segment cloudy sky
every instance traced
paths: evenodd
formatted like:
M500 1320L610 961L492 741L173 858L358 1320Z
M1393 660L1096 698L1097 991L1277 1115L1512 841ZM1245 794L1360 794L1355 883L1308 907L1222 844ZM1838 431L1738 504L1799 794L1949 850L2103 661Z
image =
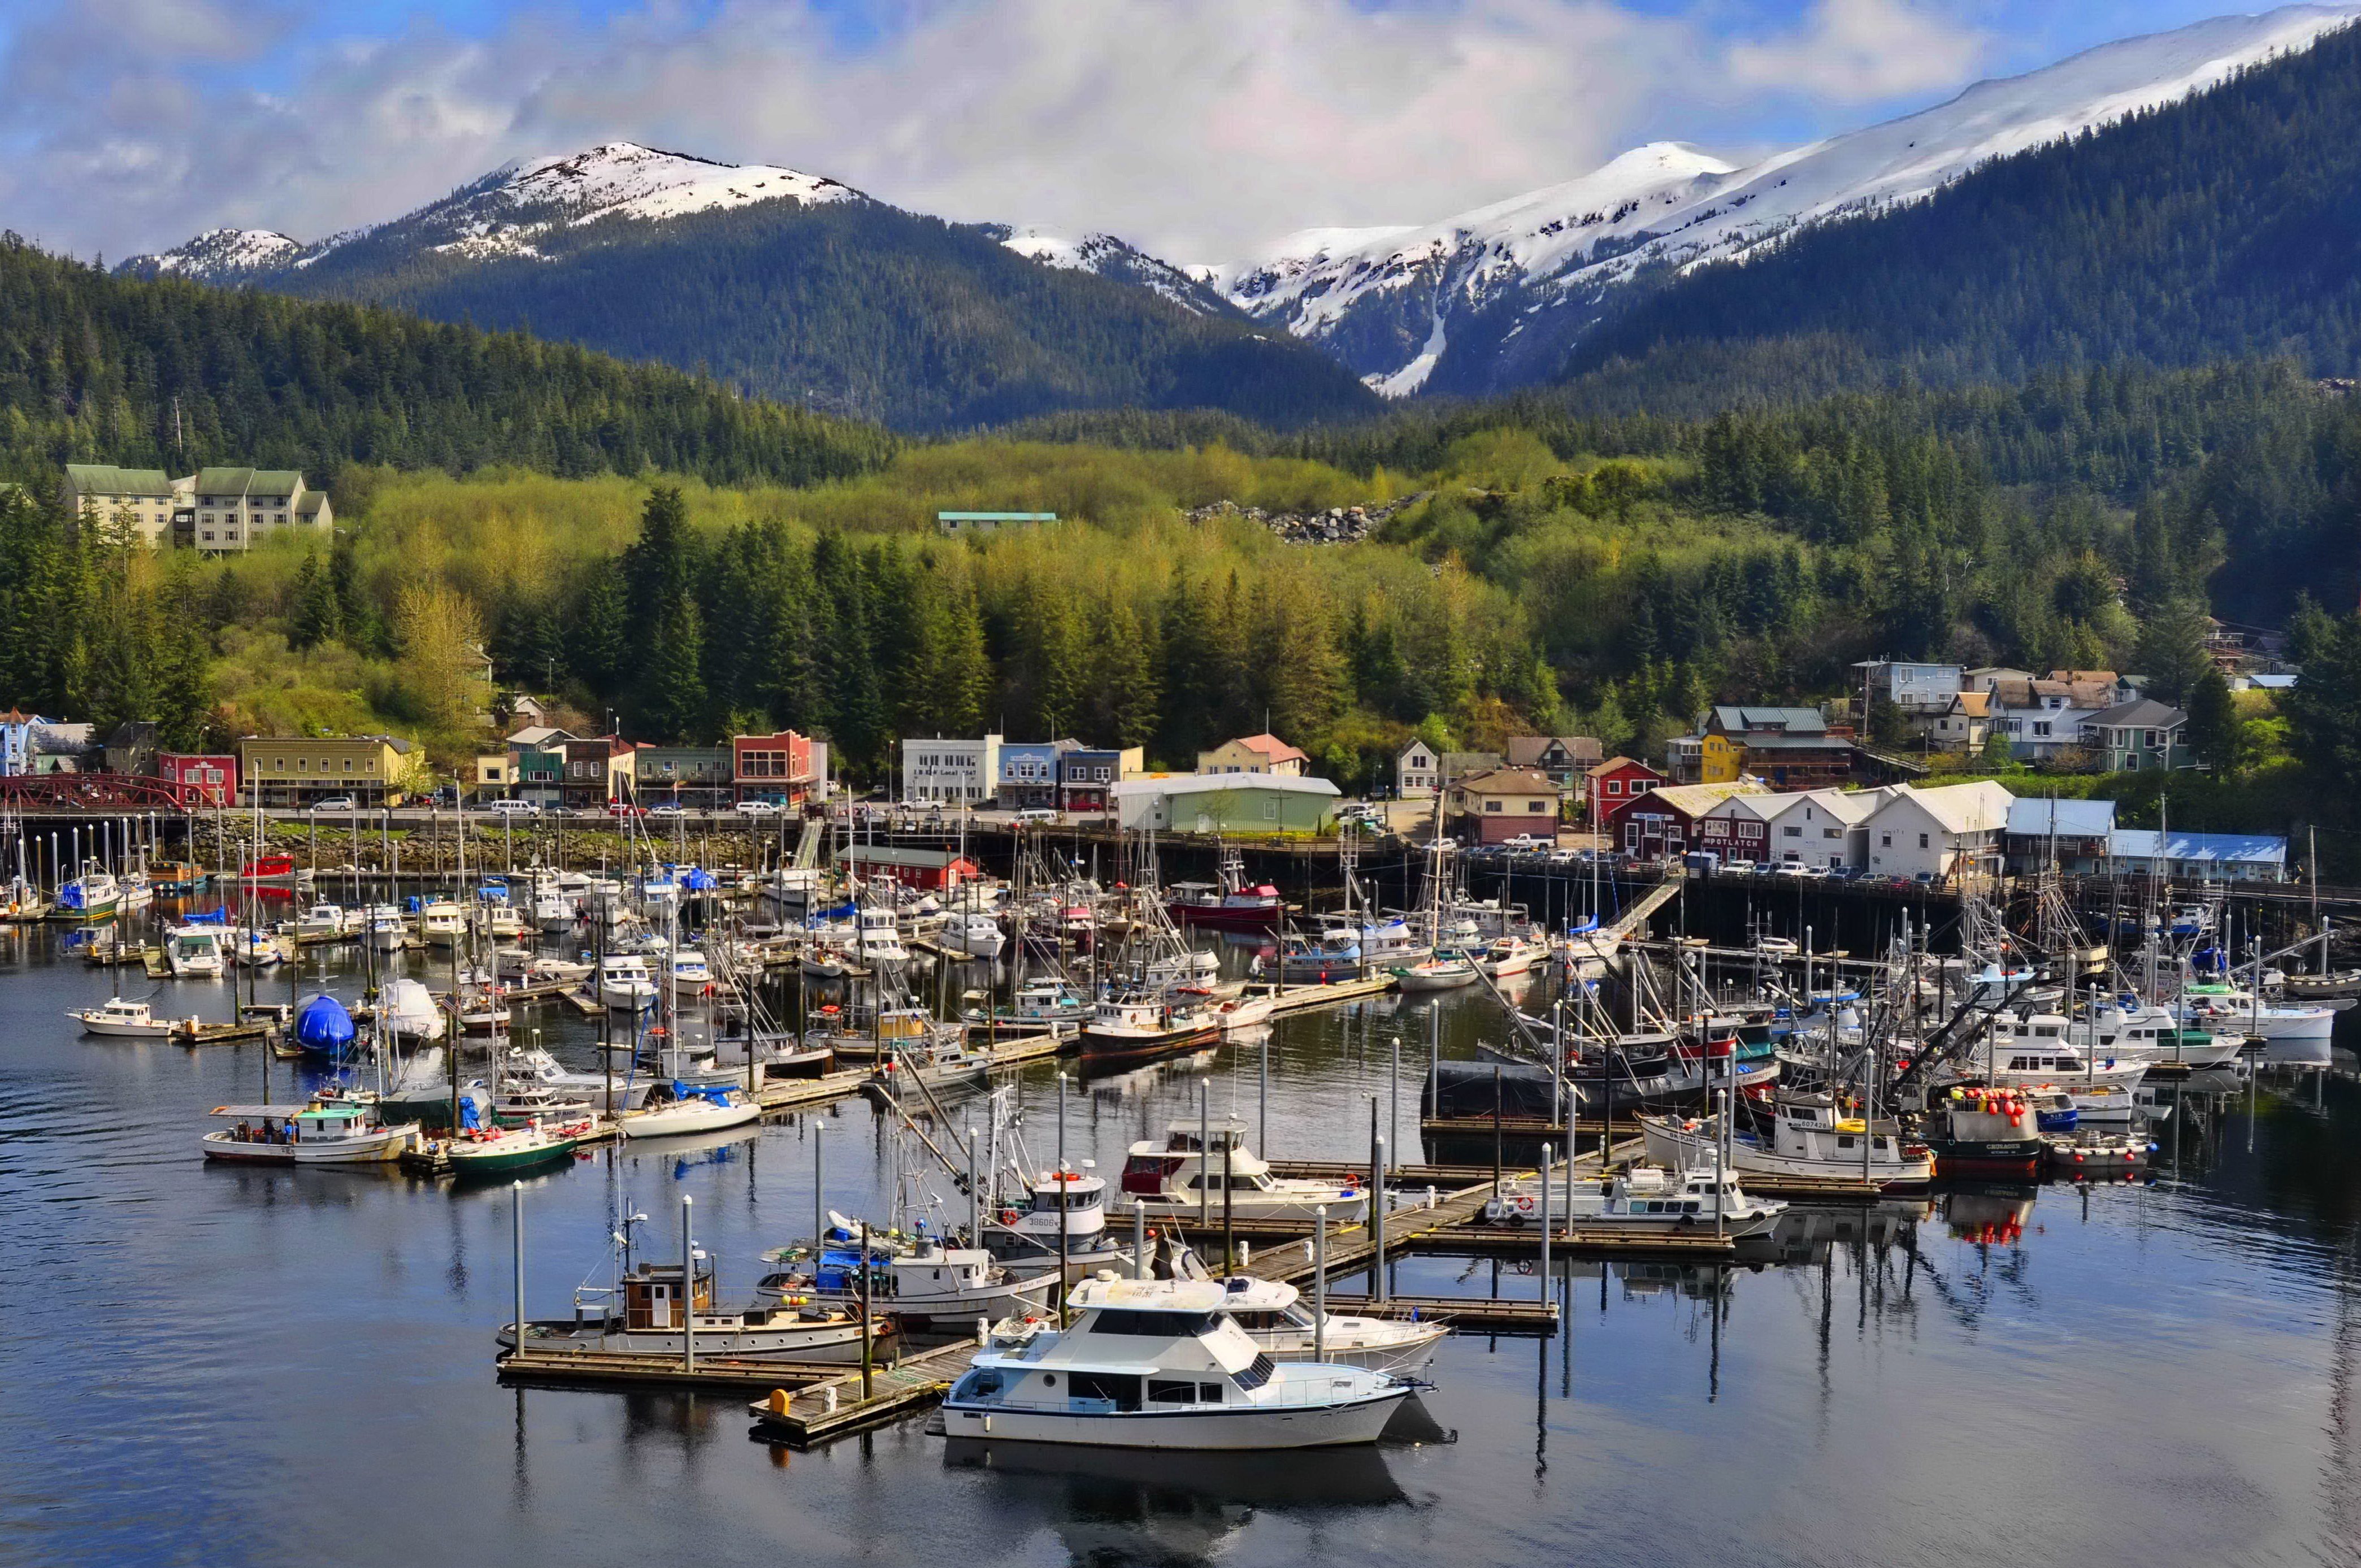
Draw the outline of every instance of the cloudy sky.
M1675 137L1741 156L1924 105L1982 76L2026 70L2114 37L2168 27L2232 8L2218 0L0 0L0 224L53 248L115 258L223 225L275 228L306 239L406 211L508 159L623 138L734 161L776 162L837 177L895 203L955 217L1115 231L1180 261L1234 259L1297 227L1420 222L1571 176L1640 141Z

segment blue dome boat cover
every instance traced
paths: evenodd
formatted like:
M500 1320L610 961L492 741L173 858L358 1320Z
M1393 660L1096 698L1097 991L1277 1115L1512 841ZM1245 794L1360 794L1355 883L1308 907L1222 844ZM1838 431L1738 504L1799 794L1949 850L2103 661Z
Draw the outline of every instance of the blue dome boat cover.
M332 996L321 992L310 998L299 1009L295 1023L295 1033L298 1044L313 1052L334 1053L355 1039L356 1030L350 1014L344 1005Z
M680 878L682 885L691 891L710 891L718 885L716 878L708 872L699 867L690 867Z

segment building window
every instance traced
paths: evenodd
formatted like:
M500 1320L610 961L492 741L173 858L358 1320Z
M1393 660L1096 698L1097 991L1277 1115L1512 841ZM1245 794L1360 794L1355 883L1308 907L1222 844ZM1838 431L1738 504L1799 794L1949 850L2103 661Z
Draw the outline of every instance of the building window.
M1797 826L1789 826L1783 828L1783 837L1793 838L1801 838L1803 829Z
M1881 848L1890 848L1893 841L1891 832L1881 833Z
M1538 799L1533 799L1528 801L1528 812L1532 813L1538 813L1544 812L1547 808L1547 802Z
M1929 834L1922 833L1918 835L1918 847L1922 850L1927 850L1930 846Z
M1485 811L1491 813L1496 813L1501 810L1501 802L1496 799L1485 801Z

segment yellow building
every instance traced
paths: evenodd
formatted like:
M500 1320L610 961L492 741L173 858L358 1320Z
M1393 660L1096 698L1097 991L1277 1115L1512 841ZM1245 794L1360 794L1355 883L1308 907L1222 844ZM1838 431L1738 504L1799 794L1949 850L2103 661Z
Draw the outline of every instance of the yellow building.
M1673 777L1686 784L1720 784L1736 782L1742 775L1745 754L1742 743L1723 733L1708 732L1699 735L1675 738L1669 745L1668 755Z
M241 775L264 806L301 806L320 799L347 795L361 806L399 805L412 768L410 742L399 738L378 735L356 737L247 737L239 742Z

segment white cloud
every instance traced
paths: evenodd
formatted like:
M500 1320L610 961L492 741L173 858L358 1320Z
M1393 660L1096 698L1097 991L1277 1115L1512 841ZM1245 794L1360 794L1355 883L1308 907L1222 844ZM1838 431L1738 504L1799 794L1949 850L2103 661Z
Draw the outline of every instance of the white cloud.
M1740 43L1729 49L1728 67L1732 80L1741 86L1806 94L1839 103L1872 103L1959 83L1984 63L1993 47L1989 36L1899 0L1817 0L1803 30L1763 41Z
M622 137L723 159L783 163L839 178L898 204L959 218L1115 230L1179 260L1219 259L1303 225L1416 222L1578 173L1646 135L1676 134L1681 104L1711 102L1725 120L1732 105L1804 92L1855 102L1957 83L1982 58L1979 38L1890 0L1823 0L1795 33L1727 46L1690 19L1643 13L1606 0L905 0L881 35L851 39L807 4L732 0L695 15L664 2L597 24L560 12L524 12L485 38L460 38L417 20L390 36L294 46L280 26L236 34L220 0L50 0L51 8L8 38L0 90L0 220L54 246L118 255L224 224L278 228L304 239L401 213L513 158ZM242 39L253 46L238 70L217 69Z

